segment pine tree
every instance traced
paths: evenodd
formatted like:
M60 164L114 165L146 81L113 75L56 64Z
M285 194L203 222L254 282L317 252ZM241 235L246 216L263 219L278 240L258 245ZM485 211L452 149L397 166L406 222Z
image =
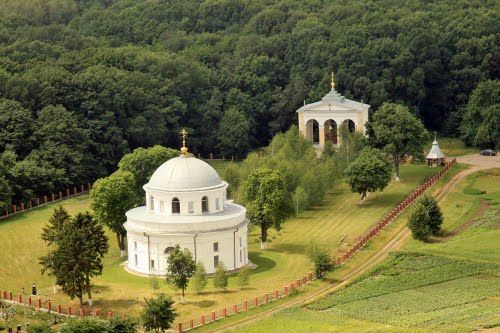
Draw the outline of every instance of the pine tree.
M53 213L49 220L49 224L43 228L42 235L42 239L47 242L48 246L52 244L59 239L61 233L65 224L70 220L70 216L66 210L59 204L59 207L54 209Z
M164 331L168 330L171 326L173 322L178 315L173 307L174 301L168 296L162 293L161 293L152 298L144 300L146 304L144 309L141 315L142 324L146 330L154 330L155 332Z
M249 285L250 275L250 270L248 266L245 266L241 267L238 273L238 283L240 287L243 287Z
M102 259L104 255L108 250L108 240L105 234L103 227L95 221L89 212L77 214L74 218L70 218L61 225L55 219L45 235L52 240L50 244L54 245L47 255L40 258L40 263L42 267L42 274L47 273L55 278L57 285L61 286L63 291L71 298L79 298L81 308L83 305L83 295L86 291L91 300L91 278L102 274ZM66 215L60 209L57 214L58 218L62 218ZM51 239L55 234L57 237Z
M423 241L427 241L431 233L430 222L430 218L426 208L423 204L417 203L408 220L408 228L411 230L413 238L419 240Z
M193 280L193 284L195 291L199 294L206 287L207 283L206 271L202 262L198 262L196 266L196 270L194 275L192 279Z
M420 203L425 207L429 216L429 225L432 235L438 235L441 229L441 226L443 222L443 216L439 206L436 200L431 196L425 195L420 199Z
M225 271L225 267L223 263L221 261L217 267L213 282L214 283L214 287L225 291L228 285L228 277Z

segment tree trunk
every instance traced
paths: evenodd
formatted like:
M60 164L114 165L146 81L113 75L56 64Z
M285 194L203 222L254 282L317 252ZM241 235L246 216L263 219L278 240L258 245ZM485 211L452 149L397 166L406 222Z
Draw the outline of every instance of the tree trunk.
M184 299L185 293L185 287L183 287L182 290L182 296Z
M120 256L121 258L125 257L126 253L125 240L125 235L119 234L117 234L117 239L120 251Z
M91 288L90 281L90 277L87 273L86 278L86 287L88 298L89 306L92 306L92 301Z
M399 157L398 155L394 155L394 165L395 175L395 179L398 183L400 181L399 172Z
M364 203L365 199L367 196L367 190L365 190L362 192L362 196L360 201L360 205Z
M261 226L261 249L266 249L267 247L267 227Z

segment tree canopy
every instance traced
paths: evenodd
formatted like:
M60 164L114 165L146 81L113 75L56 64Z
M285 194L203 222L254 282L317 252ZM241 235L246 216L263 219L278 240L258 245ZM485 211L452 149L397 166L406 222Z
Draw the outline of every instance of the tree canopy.
M173 285L178 288L182 289L182 296L184 296L186 288L188 284L190 279L195 273L197 269L196 263L195 263L189 250L187 249L181 249L179 245L176 245L173 250L168 256L167 261L168 266L167 269L166 280Z

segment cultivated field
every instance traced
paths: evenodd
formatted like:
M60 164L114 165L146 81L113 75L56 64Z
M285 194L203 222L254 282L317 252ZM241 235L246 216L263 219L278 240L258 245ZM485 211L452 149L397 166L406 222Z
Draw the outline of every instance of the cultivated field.
M236 286L235 278L230 279L228 291L223 293L214 290L210 281L208 290L199 296L189 290L184 304L176 303L177 308L181 314L180 320L186 320L241 301L282 287L310 270L311 266L304 253L309 242L314 241L323 246L330 248L334 253L343 251L370 225L376 221L396 203L426 178L438 170L420 166L403 166L402 171L402 181L398 183L393 182L384 192L371 194L364 205L358 206L359 197L351 193L344 184L334 188L321 205L286 222L282 232L271 232L269 249L263 252L259 247L259 233L256 228L250 233L249 259L259 266L251 274L251 285L243 290ZM52 303L68 304L69 300L62 294L53 294L51 278L41 276L37 258L47 250L39 236L41 229L50 215L54 206L48 206L12 218L6 221L0 222L0 242L3 248L3 263L0 276L0 289L12 290L16 295L23 286L28 290L32 282L36 282L42 293L52 299ZM95 279L94 295L95 307L103 310L136 315L138 310L142 307L143 297L151 295L153 290L149 279L135 276L124 271L114 237L110 234L110 254L106 256L103 276ZM88 209L89 200L87 195L62 202L71 213ZM170 287L160 282L161 291L178 296Z
M253 333L275 331L300 332L469 332L479 328L500 327L500 316L497 311L500 306L500 204L500 169L476 172L450 190L440 203L445 217L444 234L425 244L410 239L403 248L404 252L396 252L378 266L357 279L348 287L303 308L288 309L261 321L252 327L238 328L238 332ZM405 221L404 215L397 224L401 226ZM434 194L438 194L441 188L437 188Z

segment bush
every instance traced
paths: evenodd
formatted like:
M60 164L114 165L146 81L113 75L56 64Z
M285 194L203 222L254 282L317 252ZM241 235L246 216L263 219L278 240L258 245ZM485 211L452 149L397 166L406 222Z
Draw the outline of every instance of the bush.
M330 253L325 249L321 249L316 243L311 243L306 251L310 261L314 264L314 268L315 274L317 278L322 278L327 272L332 271L334 267Z
M120 319L122 318L115 318L110 321L110 332L115 333L137 333L138 331L138 324L136 320L132 318Z
M436 235L440 232L443 221L443 217L440 209L435 199L431 196L426 195L421 198L420 202L425 208L429 216L429 225L432 235Z
M430 236L432 232L430 225L430 218L427 210L425 206L419 201L415 207L410 216L408 220L408 228L411 230L413 238L419 240L423 241L427 241Z
M244 266L242 267L241 267L238 273L238 285L241 287L249 285L250 274L250 270L248 266Z
M60 333L90 333L88 332L97 333L109 333L110 329L109 321L98 320L87 318L82 319L75 319L71 320L61 328Z
M194 289L198 294L206 287L207 283L206 271L203 264L204 263L198 262L196 266L196 270L194 275L192 278L192 282Z
M227 275L225 271L225 267L223 263L219 263L217 267L213 282L214 283L214 287L225 291L228 285L228 279Z
M176 311L172 307L174 302L171 297L167 296L161 292L153 298L145 299L146 304L143 311L141 315L142 322L145 329L150 330L160 331L164 331L170 328L177 315Z
M46 324L33 324L35 325L31 325L28 331L28 333L53 333L54 331ZM2 330L1 325L0 323L0 330Z

